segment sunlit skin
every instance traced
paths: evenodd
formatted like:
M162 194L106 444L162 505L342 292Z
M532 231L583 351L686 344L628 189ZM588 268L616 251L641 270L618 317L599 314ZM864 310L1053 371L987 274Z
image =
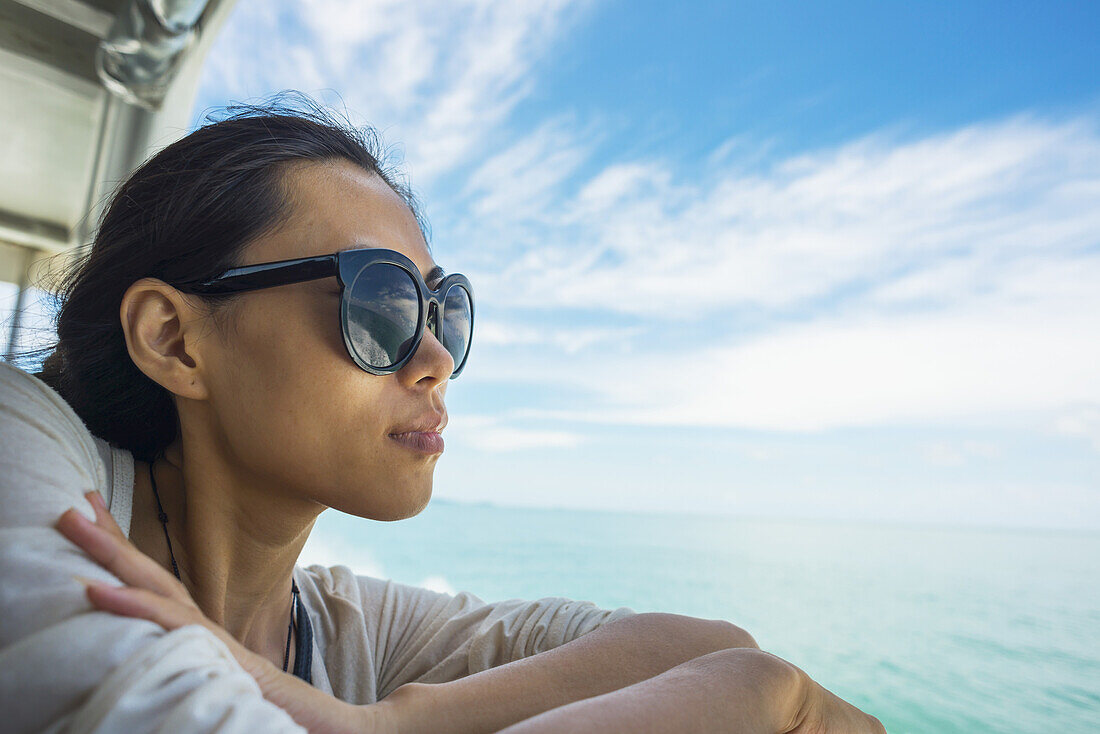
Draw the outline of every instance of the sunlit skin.
M120 310L130 353L138 367L176 396L183 435L154 466L184 584L173 579L145 465L138 463L130 544L94 490L87 495L97 516L94 525L73 508L60 517L57 529L125 585L88 583L87 597L95 608L153 621L169 631L197 623L220 639L269 700L310 731L433 732L667 731L672 732L763 731L802 734L882 732L881 723L825 690L792 665L758 648L751 636L728 622L658 613L637 614L602 626L555 648L444 683L406 683L376 704L358 706L337 700L281 669L289 615L291 572L317 516L327 507L370 518L393 520L417 515L430 500L436 455L415 454L389 436L433 416L445 423L444 396L454 359L432 334L426 334L416 355L398 372L378 377L360 370L345 353L338 318L338 284L332 279L250 292L236 303L228 331L215 327L197 301L158 281L144 278L127 291ZM384 182L348 164L309 165L290 174L295 214L285 226L249 246L243 265L322 254L354 246L386 247L406 254L425 275L435 267L412 213Z
M428 331L412 359L398 372L378 377L356 367L344 349L339 320L339 283L335 277L244 293L231 307L231 325L223 335L194 296L183 294L158 280L147 278L134 283L124 296L120 312L130 354L139 369L175 396L182 433L155 465L157 489L169 519L168 528L182 579L202 612L245 645L282 668L291 602L291 573L318 515L328 507L362 517L388 521L416 516L430 501L437 455L418 454L398 444L388 435L432 415L445 419L444 394L455 363L448 350ZM349 162L299 164L286 174L292 193L292 217L276 231L249 243L241 265L332 253L350 247L381 247L404 253L426 276L435 265L412 211L384 181ZM136 462L131 538L137 548L169 568L169 555L150 486L148 463Z

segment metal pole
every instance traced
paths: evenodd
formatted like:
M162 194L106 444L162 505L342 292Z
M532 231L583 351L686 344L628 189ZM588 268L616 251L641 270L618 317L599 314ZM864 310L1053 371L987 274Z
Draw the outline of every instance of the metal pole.
M30 268L37 254L35 250L28 248L24 248L25 252L23 265L18 285L19 289L9 331L8 341L4 358L6 362L11 362L17 350L22 314L30 284Z

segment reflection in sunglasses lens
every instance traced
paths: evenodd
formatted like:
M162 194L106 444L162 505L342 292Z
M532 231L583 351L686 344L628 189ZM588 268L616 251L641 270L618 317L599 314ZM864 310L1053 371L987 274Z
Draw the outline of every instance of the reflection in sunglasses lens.
M420 316L418 295L412 276L403 269L391 264L379 263L367 267L359 273L351 287L348 315L350 337L361 359L373 367L388 368L403 360L410 350Z
M472 309L469 293L461 285L453 285L448 291L444 300L444 316L442 326L442 336L441 340L453 357L455 369L460 367L469 347Z

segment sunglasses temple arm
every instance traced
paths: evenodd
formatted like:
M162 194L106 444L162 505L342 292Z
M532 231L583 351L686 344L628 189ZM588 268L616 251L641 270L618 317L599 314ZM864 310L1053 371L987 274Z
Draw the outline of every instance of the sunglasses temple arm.
M214 294L222 294L247 291L319 279L338 275L337 259L333 254L318 257L233 268L211 280L203 283L180 287L184 292Z

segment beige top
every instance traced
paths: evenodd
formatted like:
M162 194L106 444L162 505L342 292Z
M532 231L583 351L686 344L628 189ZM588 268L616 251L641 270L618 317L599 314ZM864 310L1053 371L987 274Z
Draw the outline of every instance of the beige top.
M69 506L95 518L82 493L93 488L101 492L120 527L129 533L135 465L131 454L92 435L62 397L34 376L0 361L0 703L4 732L41 731L302 732L286 713L263 698L254 680L243 671L218 639L199 625L167 632L153 623L92 610L73 574L116 582L115 578L57 532L53 524ZM631 608L601 609L591 602L555 597L487 603L467 591L452 595L352 573L346 566L294 569L314 629L313 685L356 705L376 702L406 682L444 682L542 652L570 641L606 623L635 613Z

